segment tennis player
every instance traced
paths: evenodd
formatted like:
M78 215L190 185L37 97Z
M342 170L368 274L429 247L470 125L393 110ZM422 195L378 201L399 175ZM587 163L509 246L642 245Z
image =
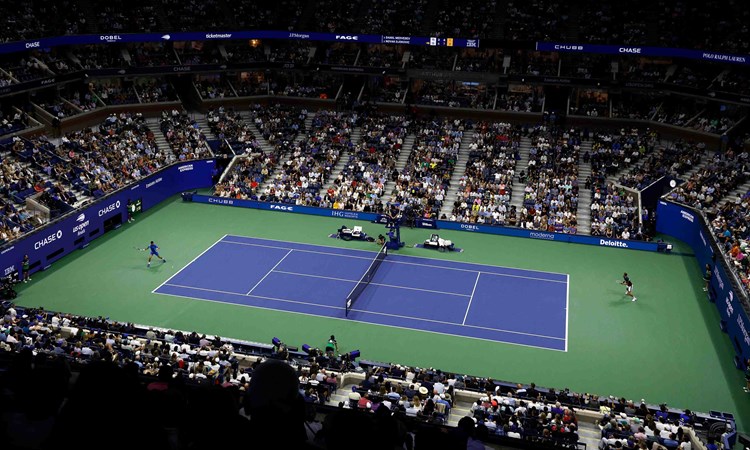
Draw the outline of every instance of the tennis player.
M626 285L626 295L632 297L632 302L634 302L638 299L633 295L632 288L633 290L633 285L629 277L625 283Z
M158 252L159 248L154 242L155 241L150 241L150 245L147 248L147 250L150 250L150 255L149 255L147 267L150 267L153 256L155 256L160 259L164 264L166 261L164 258L160 256Z
M623 285L627 285L628 281L630 280L628 275L626 271L624 274L623 272L623 281L620 283Z

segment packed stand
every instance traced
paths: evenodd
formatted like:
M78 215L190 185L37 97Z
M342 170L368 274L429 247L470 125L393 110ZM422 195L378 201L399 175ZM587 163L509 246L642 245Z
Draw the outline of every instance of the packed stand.
M253 149L253 152L247 152L245 157L238 159L226 176L224 181L215 185L213 195L228 198L259 200L266 200L259 191L262 185L275 170L281 155L278 150L269 155L258 149Z
M548 129L546 125L541 125L527 131L532 142L527 173L521 176L525 181L523 204L520 211L519 224L522 228L570 234L577 234L577 215L579 188L578 168L581 132L575 129L565 130L553 127Z
M99 22L99 25L102 30L111 30L117 32L150 32L168 29L165 24L159 24L158 21L162 16L157 8L155 3L149 0L111 0L102 4L96 9L95 13Z
M631 239L644 240L643 228L640 223L637 205L633 194L610 183L605 182L593 189L591 205L591 235L627 240Z
M750 294L750 265L748 244L750 237L748 219L750 215L750 193L745 193L740 196L719 206L713 211L709 211L710 226L715 238L724 252L724 256L730 263L737 275L746 293Z
M687 142L679 140L665 146L661 147L644 158L630 170L619 178L619 184L639 190L644 189L663 176L672 175L681 175L698 165L705 155L706 149L706 144L702 142Z
M580 5L581 12L579 18L580 29L578 38L583 42L594 44L622 44L624 37L623 24L630 21L629 14L634 14L638 17L642 17L640 10L625 8L624 5L614 2L602 2L595 0L588 0Z
M74 185L68 182L66 178L61 175L66 171L67 162L56 153L54 144L42 137L24 141L23 150L17 153L20 157L39 173L43 173L45 177L50 177L51 181L43 181L39 178L33 187L35 193L40 195L33 197L36 201L49 208L51 218L55 218L72 210L79 200L72 190Z
M356 20L360 17L360 6L362 2L356 1L342 2L335 0L320 0L315 3L314 13L313 11L310 24L314 31L320 31L330 33L350 33L360 29Z
M446 190L450 187L450 182L456 163L461 142L465 131L471 127L463 121L456 119L444 119L427 121L417 124L416 138L405 168L398 176L394 190L391 195L391 203L398 203L403 208L411 208L415 217L432 218L437 218L445 197Z
M426 12L431 5L428 0L415 0L411 1L403 0L374 0L367 5L367 9L362 16L363 25L361 29L367 29L371 34L402 35L405 33L420 29L423 20Z
M0 164L0 228L2 232L0 238L6 242L13 240L43 224L42 220L37 216L33 216L21 207L25 204L25 198L41 191L44 186L44 182L39 172L35 170L29 165L21 163L28 160L18 156L25 151L27 147L34 144L20 138L15 138L0 148L3 154Z
M305 138L292 144L289 157L283 163L263 193L268 201L290 203L300 205L317 205L321 203L322 197L319 192L329 181L332 175L332 170L342 154L353 147L350 137L352 129L357 120L356 114L321 110L313 117L311 128L306 134Z
M250 106L250 115L256 127L260 132L262 137L277 149L286 150L290 148L292 143L299 134L305 132L305 122L308 113L306 109L299 110L294 107L278 104L263 106L259 104L255 104Z
M170 162L174 162L175 157L180 161L198 159L212 157L211 152L206 142L206 138L196 121L190 118L187 113L174 109L170 111L163 111L161 117L160 128L171 148L174 154L170 156Z
M411 122L402 116L382 116L374 115L366 118L362 127L361 141L353 147L346 163L340 174L334 179L320 205L331 208L370 212L383 212L382 202L386 182L399 175L395 167Z
M86 21L85 16L79 9L77 2L70 0L65 0L57 2L17 2L9 0L2 0L0 4L0 8L3 12L3 16L0 20L0 42L7 42L39 38L39 37L80 34L90 31L89 25Z
M159 149L156 145L153 133L146 124L145 118L139 114L122 113L112 114L97 127L71 132L63 136L61 143L54 151L63 162L54 168L55 177L95 197L100 197L123 187L130 183L152 174L171 162L174 158L167 149Z
M520 131L507 123L489 123L483 122L476 124L469 145L469 157L465 174L459 179L459 187L450 218L451 221L504 226L515 222L515 211L510 204L516 164L519 157ZM512 214L513 220L508 219Z
M669 198L697 209L707 210L716 207L719 201L747 179L747 174L750 173L748 160L750 156L746 150L739 152L731 148L725 152L717 151L708 160L707 165L691 175L685 183L669 193Z
M369 438L360 448L418 448L428 441L442 449L479 448L486 443L514 445L514 439L535 446L547 444L546 448L577 448L579 422L575 408L600 413L601 448L643 448L648 442L668 443L669 433L684 437L698 419L692 411L648 406L644 400L635 403L621 398L502 381L427 368L345 361L343 357L313 349L316 354L292 358L284 342L270 351L241 341L193 332L147 327L100 317L88 317L17 306L10 302L0 303L0 350L5 398L4 411L15 416L14 426L3 438L11 446L27 444L30 429L43 446L74 439L83 445L106 441L114 430L122 434L113 448L170 448L181 449L236 444L236 435L212 431L229 423L235 432L247 435L272 434L275 443L286 448L347 448L363 433ZM442 428L461 395L476 399L456 427ZM106 391L110 401L99 408L100 413L87 418L88 432L81 434L75 426L101 396ZM361 373L338 407L330 403L333 395L341 390L346 372ZM127 433L131 423L110 420L116 414L142 418L138 433ZM33 415L27 414L29 402L12 401L19 398L33 401ZM44 380L47 387L41 395L35 380ZM322 423L315 419L316 412L326 416ZM40 428L40 419L50 426Z
M651 155L659 143L659 137L658 133L649 129L641 130L637 128L622 128L617 132L595 131L591 137L592 143L590 152L586 152L583 156L584 163L590 163L592 174L586 181L586 188L592 190L592 194L598 189L607 189L606 179L620 171L627 169L638 162L647 155ZM646 186L637 185L632 187L639 189ZM651 179L645 179L646 184Z
M432 26L439 36L458 36L470 38L486 38L494 30L494 23L498 17L497 0L468 0L463 2L460 8L457 8L455 4L451 3L443 4L446 6L438 10L435 22Z
M505 38L514 41L530 41L541 40L546 41L560 39L568 17L565 4L557 2L523 2L515 0L508 3L507 18L505 22Z
M235 154L250 154L260 152L260 144L255 134L253 127L243 119L242 115L232 109L226 109L222 106L216 109L210 109L206 115L206 119L211 130L218 139L222 141L226 141Z

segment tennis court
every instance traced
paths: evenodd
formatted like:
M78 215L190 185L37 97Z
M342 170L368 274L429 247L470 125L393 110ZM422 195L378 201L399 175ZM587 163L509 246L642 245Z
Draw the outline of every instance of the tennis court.
M333 318L561 351L567 351L568 317L568 274L562 274L391 254L381 261L375 261L379 252L287 242L230 235L225 235L154 290L158 294ZM377 268L367 286L361 286L362 277L370 274L374 261ZM353 290L359 294L346 315L346 302Z

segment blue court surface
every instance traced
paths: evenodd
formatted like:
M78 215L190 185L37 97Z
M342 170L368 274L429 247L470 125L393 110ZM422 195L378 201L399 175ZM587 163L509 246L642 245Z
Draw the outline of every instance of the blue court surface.
M345 299L370 266L378 252L225 235L152 292L159 294L291 312L478 339L563 351L567 351L568 275L408 256L390 253L345 318Z

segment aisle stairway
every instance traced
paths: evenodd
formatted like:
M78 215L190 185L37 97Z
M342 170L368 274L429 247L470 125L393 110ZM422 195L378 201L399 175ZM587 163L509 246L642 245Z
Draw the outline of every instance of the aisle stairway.
M750 191L750 177L745 182L741 184L727 195L718 201L717 204L722 206L727 203L735 203L739 199Z
M589 234L591 229L591 207L592 197L591 190L585 187L585 181L592 173L590 162L584 162L582 156L579 161L578 172L579 189L578 204L578 208L576 213L578 234ZM591 153L592 142L589 140L582 142L578 155L583 155L587 152Z
M525 183L518 182L518 176L522 171L526 174L529 165L530 151L532 144L530 138L523 136L519 145L519 150L520 160L518 160L515 168L516 178L512 184L511 206L516 206L516 210L520 212L523 205Z
M348 162L352 151L346 150L341 153L336 165L333 167L327 183L323 187L323 192L334 185L334 181L342 171ZM356 127L352 129L350 136L351 141L356 146L351 149L355 149L357 144L360 142L362 134L362 127Z
M170 145L169 144L161 130L160 126L161 118L147 118L146 121L147 125L152 132L153 132L155 141L159 150L172 154Z
M449 218L453 209L453 205L457 198L461 187L459 184L460 179L465 175L467 164L469 160L469 145L471 144L473 132L469 130L464 133L460 144L454 171L450 180L449 188L446 193L440 213L440 219L444 215Z
M395 165L396 170L401 174L405 168L413 147L416 137L414 134L408 134L404 139L401 151L398 159ZM384 187L383 201L392 201L391 195L395 188L396 183L389 178Z

